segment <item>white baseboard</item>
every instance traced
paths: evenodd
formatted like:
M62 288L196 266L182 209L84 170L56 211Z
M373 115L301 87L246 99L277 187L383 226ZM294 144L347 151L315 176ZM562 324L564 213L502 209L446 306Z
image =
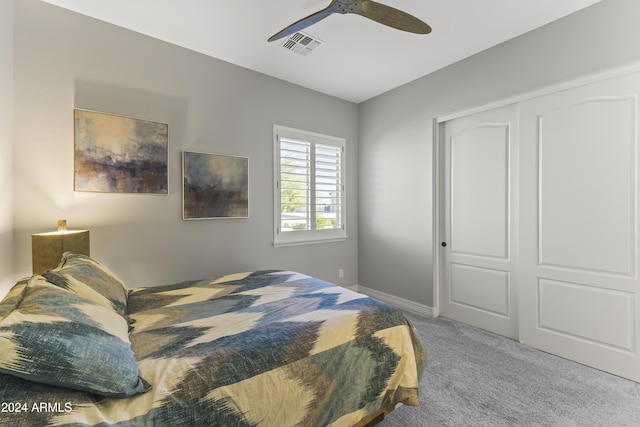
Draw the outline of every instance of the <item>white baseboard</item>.
M433 308L425 305L392 295L376 290L364 287L365 286L357 285L357 292L362 293L376 299L400 309L402 309L424 317L433 317L434 313Z

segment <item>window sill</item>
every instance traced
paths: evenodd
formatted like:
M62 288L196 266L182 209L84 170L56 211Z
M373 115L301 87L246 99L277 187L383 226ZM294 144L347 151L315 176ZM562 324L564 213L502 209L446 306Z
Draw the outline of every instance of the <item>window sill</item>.
M342 242L347 240L348 236L333 236L335 237L318 238L296 239L284 240L274 241L272 246L277 247L296 246L312 244L329 243Z

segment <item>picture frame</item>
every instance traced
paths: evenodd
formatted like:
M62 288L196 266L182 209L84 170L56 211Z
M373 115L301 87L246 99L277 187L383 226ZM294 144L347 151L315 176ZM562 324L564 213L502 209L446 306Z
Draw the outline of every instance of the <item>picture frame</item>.
M168 125L161 123L75 108L74 113L74 191L84 192L168 194Z
M188 151L183 151L182 156L183 184L183 220L237 218L249 218L249 157Z

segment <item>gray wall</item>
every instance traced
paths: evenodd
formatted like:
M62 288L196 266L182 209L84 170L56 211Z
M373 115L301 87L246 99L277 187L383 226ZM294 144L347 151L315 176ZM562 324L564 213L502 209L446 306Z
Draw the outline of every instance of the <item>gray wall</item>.
M67 218L69 227L91 229L91 254L122 278L128 286L152 285L264 268L283 268L305 272L346 286L357 285L357 203L358 105L309 90L35 0L15 1L14 151L15 227L15 270L18 275L31 275L30 233L54 230L57 219ZM348 242L273 248L272 131L273 123L346 138L348 170ZM72 112L74 107L169 123L169 195L73 192L73 127ZM182 221L181 216L181 154L182 150L249 156L250 180L250 218L241 219ZM345 279L338 278L338 269L344 269Z
M609 0L479 54L357 106L33 0L0 1L0 163L0 295L15 277L30 274L30 233L52 230L58 217L68 219L70 227L92 229L92 253L132 286L160 283L265 267L298 269L347 286L357 284L432 307L432 118L441 116L640 59L639 1L633 0ZM272 248L271 126L275 123L348 138L349 194L348 243ZM170 125L170 194L166 196L73 193L73 135L72 110L74 106L164 122ZM251 203L249 220L180 220L180 154L182 149L249 156ZM14 96L11 100L12 61L14 66ZM345 279L337 279L338 268L345 268ZM4 160L14 155L14 163Z
M13 140L12 132L13 126L13 92L12 88L13 74L13 0L0 0L0 296L4 295L14 281L13 270L13 180L12 172Z
M432 224L432 119L436 117L489 103L613 67L640 61L640 3L636 0L605 0L596 5L471 57L392 91L360 104L360 151L359 284L363 286L433 307Z

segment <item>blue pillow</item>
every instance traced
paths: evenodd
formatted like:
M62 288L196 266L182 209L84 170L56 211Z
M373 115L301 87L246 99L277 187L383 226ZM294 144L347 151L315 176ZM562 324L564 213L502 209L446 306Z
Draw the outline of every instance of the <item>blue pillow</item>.
M10 290L0 302L0 319L4 318L7 314L13 310L20 302L25 289L27 284L30 279L28 277L19 280Z
M123 282L108 269L87 255L65 252L59 265L54 269L45 271L43 275L48 281L62 288L69 290L106 307L110 307L126 319L128 292Z
M35 275L25 285L19 303L11 302L12 308L0 319L0 372L36 382L83 391L109 397L126 397L150 390L150 385L139 376L137 361L131 348L126 320L114 311L77 294L47 282L44 277ZM15 300L17 290L6 297Z

